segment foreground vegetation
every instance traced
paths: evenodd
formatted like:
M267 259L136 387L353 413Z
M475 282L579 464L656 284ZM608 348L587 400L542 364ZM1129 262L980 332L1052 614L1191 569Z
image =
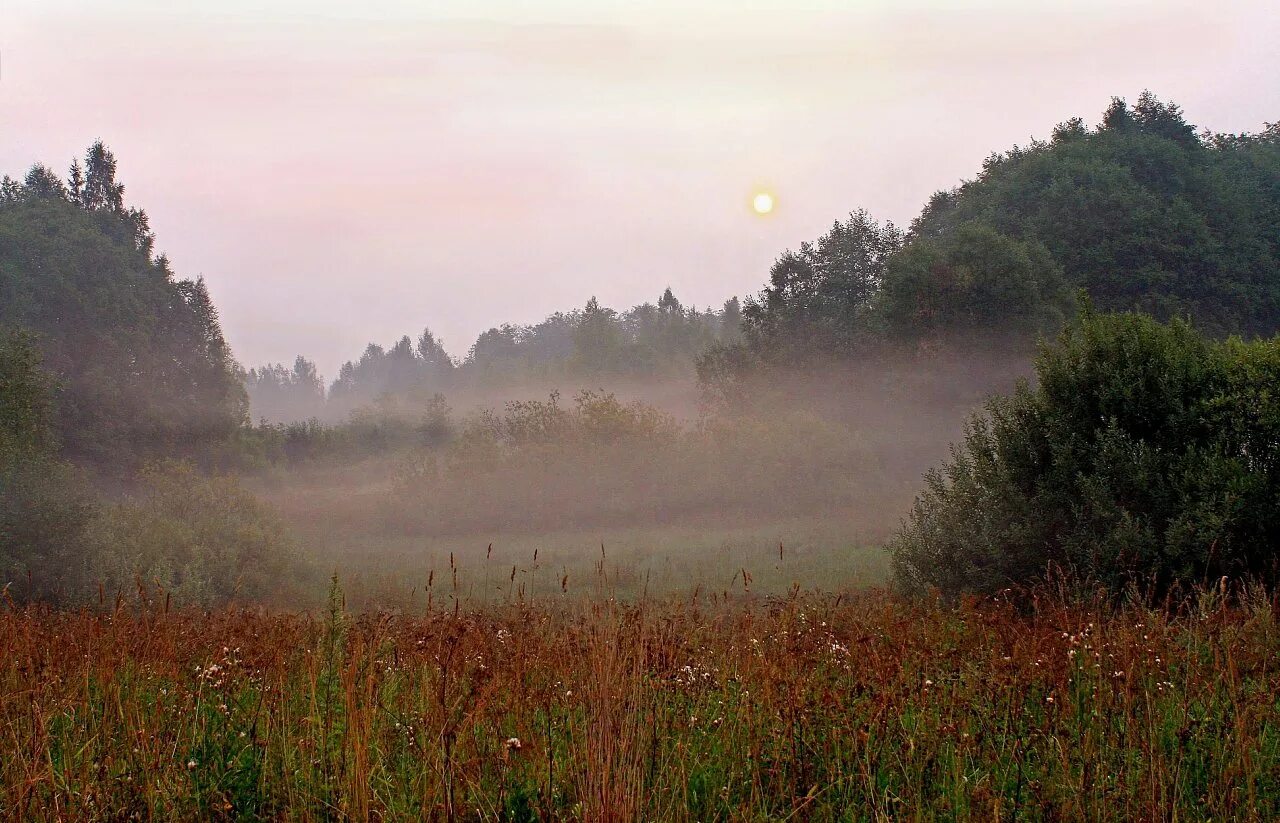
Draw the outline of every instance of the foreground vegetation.
M229 610L206 613L168 611L160 597L147 608L73 612L11 607L0 618L0 812L6 819L383 819L990 819L1276 819L1280 811L1280 602L1261 590L1208 589L1179 610L1105 606L1040 596L1030 613L995 599L947 608L873 593L760 599L740 594L618 604L603 577L592 598L518 600L472 612L458 608L447 582L437 579L431 605L415 614L347 614L337 598L326 616Z

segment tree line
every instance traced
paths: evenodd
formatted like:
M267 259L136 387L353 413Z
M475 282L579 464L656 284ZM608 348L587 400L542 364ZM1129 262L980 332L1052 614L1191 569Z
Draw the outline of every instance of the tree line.
M1057 328L1074 313L1081 289L1100 311L1142 311L1162 320L1185 316L1209 334L1273 335L1280 327L1280 123L1255 134L1213 134L1191 126L1178 106L1144 92L1134 106L1115 98L1094 129L1073 117L1054 128L1051 138L989 156L977 177L933 196L907 230L876 221L866 210L856 211L817 240L783 253L771 268L768 285L743 307L743 339L739 344L715 347L699 361L703 383L722 392L744 375L775 365L790 366L820 358L859 359L891 348L923 351L976 338L1029 347L1034 336Z
M1280 328L1280 123L1253 134L1218 134L1196 130L1178 107L1144 91L1133 106L1116 97L1092 129L1076 116L1054 127L1051 137L989 156L976 178L934 195L906 230L857 209L818 238L779 255L761 292L742 303L733 297L718 312L684 308L668 288L656 304L646 303L620 313L600 306L594 298L581 309L554 314L536 325L502 325L483 332L460 363L451 359L429 329L384 348L372 342L358 360L347 362L326 392L304 357L290 370L278 363L245 373L256 416L290 420L325 397L344 413L385 393L427 396L478 382L513 383L524 377L644 376L687 372L693 362L709 398L723 397L738 383L771 367L789 368L819 360L855 360L891 351L922 351L975 342L1030 348L1035 336L1058 329L1075 313L1082 290L1099 310L1139 310L1162 320L1185 316L1209 334L1267 335Z
M692 374L695 359L714 343L731 344L740 338L741 304L736 297L726 301L720 310L685 307L668 287L655 303L646 302L621 312L605 307L593 296L581 309L555 313L537 324L503 324L481 333L464 358L455 361L428 327L414 339L406 334L388 348L371 342L358 359L344 363L328 388L311 361L299 354L292 367L272 363L243 373L254 419L282 422L301 420L314 416L340 416L389 394L422 401L439 393L480 386L509 386L536 379L590 380L604 378L644 378Z
M372 343L327 386L308 359L244 370L234 362L203 281L179 279L155 247L145 211L126 205L113 154L99 141L61 177L43 165L0 183L0 325L30 332L56 387L55 419L64 454L80 463L134 467L153 458L214 456L248 421L248 396L283 418L326 399L352 409L387 393L415 396L424 402L440 392L485 381L507 384L529 376L571 379L687 373L695 359L703 385L714 388L756 371L823 358L858 360L891 346L919 352L977 337L1029 342L1072 317L1082 290L1099 310L1141 310L1161 320L1184 316L1208 334L1268 335L1280 328L1280 124L1252 135L1198 133L1177 106L1145 92L1133 107L1116 98L1093 129L1075 117L1054 128L1051 139L990 156L976 178L934 196L906 231L857 210L818 239L779 255L760 294L713 311L684 306L668 288L657 301L618 312L591 301L531 325L502 324L481 334L462 361L453 360L429 329L385 347Z

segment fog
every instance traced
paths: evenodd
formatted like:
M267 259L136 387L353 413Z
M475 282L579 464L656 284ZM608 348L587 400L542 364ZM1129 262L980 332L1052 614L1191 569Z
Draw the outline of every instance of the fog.
M708 405L692 378L641 381L603 380L585 391L566 381L471 390L421 405L408 398L385 397L335 427L356 440L312 456L297 442L293 460L251 479L250 488L279 512L318 566L340 570L352 597L400 601L434 574L458 577L468 598L494 598L516 585L546 593L560 592L563 575L580 584L595 577L602 553L624 593L722 586L746 572L759 590L884 583L888 572L881 547L907 513L925 471L939 462L962 431L965 419L992 393L1006 393L1031 370L1025 346L1006 351L978 345L773 372L745 385L731 405Z

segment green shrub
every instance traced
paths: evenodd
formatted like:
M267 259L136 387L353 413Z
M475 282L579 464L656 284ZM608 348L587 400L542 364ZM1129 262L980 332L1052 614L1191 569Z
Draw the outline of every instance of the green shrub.
M5 588L17 600L43 599L58 602L74 597L85 588L95 544L92 538L91 525L96 515L96 506L79 472L68 464L46 455L0 456L0 588Z
M45 371L31 334L0 329L0 584L14 599L59 599L83 584L92 546L87 530L96 510L80 472L56 458L57 437L53 425L53 381Z
M1164 324L1139 314L1095 314L1088 309L1054 346L1043 347L1036 363L1037 386L1021 385L1011 397L991 400L984 415L975 417L947 463L927 476L926 487L892 545L896 580L903 589L989 592L1034 581L1053 567L1075 580L1119 590L1133 583L1156 595L1180 583L1199 582L1225 575L1277 579L1276 535L1280 533L1280 340L1211 342L1182 320Z
M184 603L212 606L233 602L257 602L278 598L298 584L302 568L295 559L295 546L278 516L230 477L205 477L184 464L166 463L151 467L142 472L143 493L135 500L107 511L102 524L101 553L94 571L109 592L132 591L137 581L160 588Z

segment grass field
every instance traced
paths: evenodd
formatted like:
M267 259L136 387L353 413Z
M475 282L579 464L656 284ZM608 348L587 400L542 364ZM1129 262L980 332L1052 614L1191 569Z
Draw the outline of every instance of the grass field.
M1074 605L1043 597L1029 613L1001 603L909 604L875 592L764 597L739 591L727 597L716 593L624 601L595 596L504 600L476 610L436 592L413 613L347 613L336 589L328 612L314 615L230 610L208 613L119 608L96 613L7 608L0 620L0 814L9 820L498 820L876 820L880 819L1173 820L1273 820L1280 816L1280 613L1276 598L1255 590L1232 601L1211 590L1180 611Z
M870 539L862 540L849 521L835 514L825 520L811 516L740 526L682 524L659 527L576 528L542 533L491 533L442 537L369 535L332 529L325 535L308 535L308 545L316 546L313 567L338 570L351 607L414 609L426 606L429 580L448 582L448 586L435 585L435 598L458 599L464 608L476 608L524 597L607 594L625 600L695 591L784 594L796 586L808 590L836 591L885 584L889 573L889 554ZM295 521L295 530L307 528Z

